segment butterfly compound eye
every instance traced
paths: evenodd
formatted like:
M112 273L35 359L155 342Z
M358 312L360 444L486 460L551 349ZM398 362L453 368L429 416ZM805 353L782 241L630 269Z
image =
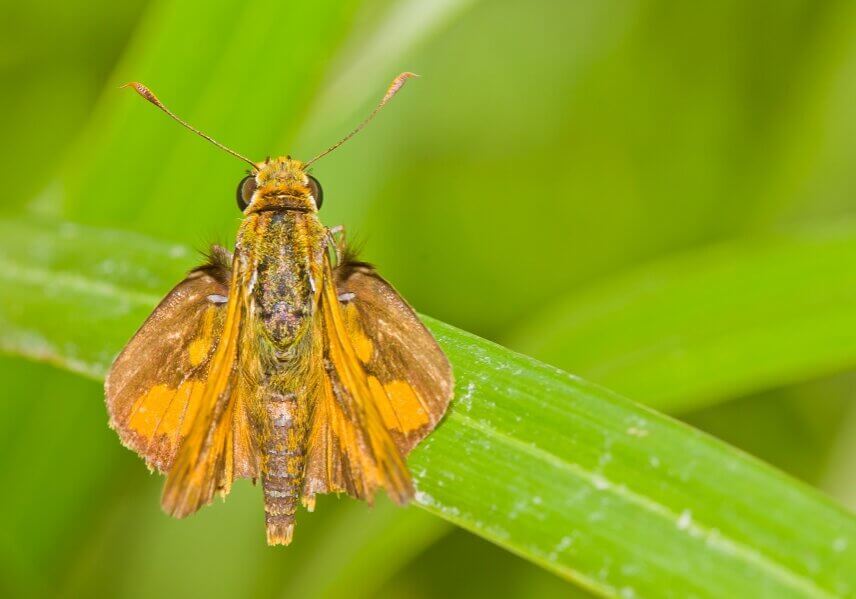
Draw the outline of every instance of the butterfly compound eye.
M238 185L236 195L237 205L242 212L246 209L249 204L256 187L255 175L248 175L241 180Z
M323 201L323 190L320 184L317 179L310 175L307 174L310 191L314 199L317 209L320 209Z

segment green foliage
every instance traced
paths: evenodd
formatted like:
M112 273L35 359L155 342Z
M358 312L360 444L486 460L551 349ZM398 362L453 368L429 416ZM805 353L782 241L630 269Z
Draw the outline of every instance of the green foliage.
M597 284L593 289L577 291L521 330L515 345L532 354L660 409L685 411L722 400L853 368L856 364L856 274L856 227L844 223L828 228L731 243L680 254Z

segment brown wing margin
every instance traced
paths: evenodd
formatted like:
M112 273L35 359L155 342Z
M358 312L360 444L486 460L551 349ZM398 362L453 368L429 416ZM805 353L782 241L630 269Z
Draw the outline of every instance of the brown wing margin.
M328 260L321 300L327 375L314 407L309 440L303 502L311 508L316 493L346 492L355 497L371 501L377 488L383 486L395 501L403 503L412 497L413 489L403 456L439 422L450 400L453 386L451 370L444 355L410 308L390 286L364 264L347 264L332 270Z
M227 325L230 332L236 322L232 314L230 254L220 247L213 247L209 262L193 271L166 296L116 360L107 376L105 390L111 426L117 431L123 443L143 457L149 466L163 472L173 472L190 439L194 438L201 422L210 418L212 397L211 383L222 379L223 359L218 357L225 345ZM248 434L242 400L229 363L229 410L219 410L229 423L229 433L213 440L224 445L214 472L215 486L227 490L233 477L256 477L258 469L255 452ZM228 303L221 303L226 297L230 298Z

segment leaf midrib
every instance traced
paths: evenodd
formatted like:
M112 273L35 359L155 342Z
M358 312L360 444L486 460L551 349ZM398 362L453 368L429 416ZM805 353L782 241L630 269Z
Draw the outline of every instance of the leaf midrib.
M558 469L563 470L583 480L602 491L609 492L620 499L637 506L670 522L676 523L681 516L667 507L633 491L623 484L616 484L606 476L595 474L531 443L526 442L455 411L450 411L449 418L519 451L543 461ZM812 580L795 573L779 562L752 549L717 530L716 541L706 545L727 556L740 556L747 562L762 568L776 578L794 589L809 593L813 596L820 596L835 599L834 595L814 584ZM697 524L697 520L693 519L686 529L687 534L695 538L714 539L713 529ZM578 573L554 565L553 568L568 573ZM488 530L482 530L480 534L496 539Z

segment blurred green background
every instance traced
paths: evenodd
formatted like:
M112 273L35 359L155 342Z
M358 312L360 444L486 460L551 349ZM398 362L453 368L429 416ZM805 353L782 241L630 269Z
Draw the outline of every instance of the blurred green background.
M545 340L555 316L577 295L594 294L629 274L729 243L743 243L802 228L846 226L856 214L856 2L785 0L694 4L671 1L514 2L505 0L294 2L51 1L3 2L0 47L3 212L125 229L201 248L211 241L232 242L238 219L233 192L245 166L194 137L118 85L129 80L145 81L176 113L237 151L254 158L287 153L306 159L338 139L366 113L398 71L420 73L364 133L314 167L325 191L324 223L346 225L350 235L419 311L615 388L640 402L648 399L596 369L586 370L585 346L569 351ZM399 511L384 503L371 510L348 500L323 500L314 516L301 515L295 546L282 550L264 548L259 492L239 483L229 500L182 522L170 520L157 507L160 484L107 428L100 384L7 355L0 362L4 382L0 412L0 457L6 488L0 499L0 592L20 595L197 596L367 596L416 597L489 595L519 597L583 594L547 572L414 508ZM856 507L854 376L852 361L842 360L709 393L676 414ZM665 309L655 317L667 328L671 314Z

